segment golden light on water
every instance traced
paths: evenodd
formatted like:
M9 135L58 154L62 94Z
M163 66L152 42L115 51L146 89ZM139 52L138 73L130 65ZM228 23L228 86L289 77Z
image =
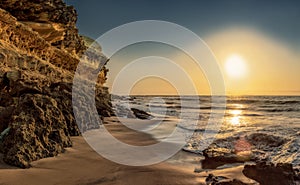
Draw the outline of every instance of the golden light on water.
M231 110L230 113L231 114L236 116L237 115L241 115L242 111L243 110Z
M231 125L235 126L239 126L241 125L240 120L240 116L242 112L242 110L230 110L229 113L232 116L229 121Z
M231 121L230 121L232 125L236 126L240 125L240 122L239 117L235 117L231 118Z

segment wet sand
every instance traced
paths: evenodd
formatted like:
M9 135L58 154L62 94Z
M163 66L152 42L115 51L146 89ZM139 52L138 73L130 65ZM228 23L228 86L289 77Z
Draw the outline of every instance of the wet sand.
M108 185L116 184L125 185L173 185L180 184L184 185L203 184L208 173L214 173L226 175L241 179L245 182L247 180L241 173L242 168L241 166L223 170L216 170L209 172L194 173L194 169L198 162L197 156L181 151L170 160L155 165L138 167L133 167L114 163L102 157L98 154L85 142L84 137L73 137L73 148L66 148L66 152L55 157L40 160L32 163L33 168L27 169L20 169L12 167L0 162L0 185L26 185L55 184L59 185L67 184L74 185L72 184L93 185L99 184ZM158 142L147 134L133 131L113 120L109 120L105 126L115 137L124 142L137 145L148 145ZM186 164L182 163L182 159L188 161Z

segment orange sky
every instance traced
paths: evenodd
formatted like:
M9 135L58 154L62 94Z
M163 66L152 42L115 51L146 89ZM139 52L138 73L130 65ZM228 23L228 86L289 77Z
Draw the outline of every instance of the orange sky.
M263 33L253 29L244 27L235 28L231 28L212 33L203 39L208 45L216 57L223 74L227 95L300 95L300 85L299 81L300 77L300 56L294 48L290 48L282 42ZM134 59L150 55L158 56L162 55L172 61L184 71L182 74L174 68L164 64L164 59L159 59L151 58L149 61L135 67L127 72L126 78L130 78L131 73L142 73L149 70L158 71L164 68L167 75L176 77L179 82L175 85L171 83L166 79L162 79L155 77L147 77L143 79L139 79L134 85L130 87L119 85L116 91L121 94L130 88L131 94L194 94L191 89L191 80L197 91L198 94L210 94L210 86L203 72L189 56L176 49L171 52L167 49L157 49L157 46L151 46L155 49L144 48L140 46L135 49L128 50L124 49L124 51L112 58L108 66L110 69L109 79L107 85L111 88L116 76L124 66L129 63ZM233 77L225 71L225 61L233 54L240 56L242 58L245 65L246 72L242 75ZM135 58L130 56L132 52L137 52L141 55ZM186 80L184 76L188 76L190 80ZM177 89L182 89L179 93Z
M261 32L247 28L233 28L216 33L205 39L208 44L211 48L216 56L224 73L225 84L228 94L243 94L256 95L260 94L281 95L300 95L300 85L299 81L300 77L300 55L294 48L290 48L284 43ZM224 63L227 57L234 53L242 56L245 61L247 72L244 76L233 78L227 75L224 69Z

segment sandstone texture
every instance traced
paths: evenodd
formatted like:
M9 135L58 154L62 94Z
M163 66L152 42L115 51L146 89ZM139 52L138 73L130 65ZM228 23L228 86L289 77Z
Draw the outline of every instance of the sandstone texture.
M83 41L79 35L78 36L78 31L75 26L77 19L77 15L76 11L72 6L68 6L61 0L22 0L18 1L12 0L2 0L0 3L0 8L4 9L14 16L17 20L29 25L32 29L40 33L40 35L44 37L50 44L59 48L64 49L70 52L77 53L83 52L85 49Z
M88 115L81 115L85 125L77 125L74 116L74 110L80 110L79 114L92 111L87 102L94 101L100 118L111 115L111 109L110 96L107 88L103 86L108 70L103 66L108 60L101 52L101 46L86 50L90 43L79 35L76 26L77 14L73 7L67 5L61 0L2 0L0 4L0 135L0 153L6 163L24 168L30 167L30 162L42 158L54 156L64 151L64 148L73 146L69 136L75 136L88 129L94 128L102 123L97 123ZM75 72L80 61L84 61L84 68L76 71L80 74L80 79L84 82L82 87L75 89L77 93L75 97L80 103L80 107L72 107L72 101L73 81ZM95 97L91 97L86 89L94 87ZM91 74L97 77L92 80Z

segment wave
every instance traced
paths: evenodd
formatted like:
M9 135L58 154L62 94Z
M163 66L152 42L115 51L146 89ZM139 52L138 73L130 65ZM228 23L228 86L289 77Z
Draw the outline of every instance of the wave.
M161 105L151 105L151 107L156 108L161 108L159 109L165 108L173 110L185 109L200 110L243 110L247 111L249 110L263 112L295 112L300 111L300 109L298 108L290 107L286 107L278 108L278 106L264 106L252 107L240 108L232 106L223 107L219 106L200 106L194 107L190 106L170 105L165 106ZM248 113L243 113L240 115L249 116L262 116L262 114Z
M244 116L255 117L260 116L264 116L262 114L258 114L253 113L249 114L241 114Z
M256 97L254 98L244 97L240 99L227 99L227 103L232 104L256 104L254 103L263 104L300 104L300 97ZM298 99L295 99L296 98Z
M300 109L298 108L274 108L270 109L257 109L258 111L269 112L296 112L300 111Z
M218 132L218 130L214 130L203 128L193 128L195 129L186 127L179 125L176 126L179 128L187 131L196 132L201 132L210 133L214 134ZM204 127L207 127L205 126L201 125Z

